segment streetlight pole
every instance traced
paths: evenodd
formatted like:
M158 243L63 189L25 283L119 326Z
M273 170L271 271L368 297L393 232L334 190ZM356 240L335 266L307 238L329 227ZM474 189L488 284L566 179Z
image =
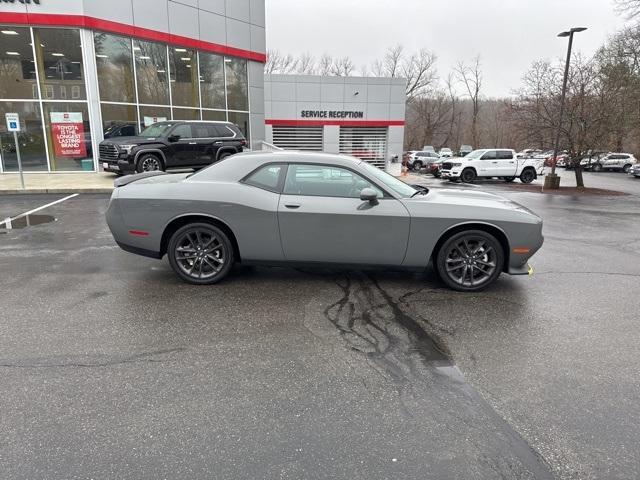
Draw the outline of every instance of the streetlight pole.
M558 34L558 37L569 37L562 89L560 109L557 131L552 160L552 166L551 173L545 177L545 188L554 189L558 189L560 185L560 177L555 173L556 167L556 163L559 147L566 94L572 47L574 33L585 31L587 27L574 27L567 31L564 31Z

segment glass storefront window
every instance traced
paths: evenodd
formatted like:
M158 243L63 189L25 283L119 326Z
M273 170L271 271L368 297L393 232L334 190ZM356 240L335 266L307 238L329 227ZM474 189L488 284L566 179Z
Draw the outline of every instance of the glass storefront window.
M135 105L129 105L101 103L101 107L103 126L103 132L104 138L110 138L120 136L132 136L137 134L138 130L137 109Z
M236 112L228 111L228 121L233 123L237 125L240 129L244 135L247 140L247 142L250 146L250 139L249 135L250 131L249 126L249 114L241 112Z
M140 120L139 118L140 126L140 131L154 123L162 121L171 120L171 109L167 107L145 106L140 106Z
M200 120L200 110L196 109L180 108L173 108L173 120Z
M94 33L95 51L100 98L103 101L132 103L136 101L135 96L132 50L131 39L124 37L102 33Z
M197 56L196 51L183 48L169 47L170 70L172 94L172 105L177 106L199 107L199 93L198 70Z
M225 58L227 91L227 108L231 110L248 110L248 89L247 66L247 61L243 59L237 59Z
M227 119L226 111L204 110L202 110L202 119L204 120L217 121L226 121Z
M134 40L133 45L133 53L135 57L139 102L147 104L169 105L169 85L167 69L167 49L166 45L150 42L146 42Z
M86 92L82 59L82 50L79 30L69 29L37 28L33 29L36 49L36 60L42 92L42 100L86 100Z
M44 116L51 167L51 171L94 171L90 124L88 113L87 104L82 102L44 102L43 106Z
M31 43L31 36L29 28L3 27L0 36L0 98L7 99L38 99L38 92L36 82L36 72Z
M200 64L200 83L202 99L202 108L226 109L225 94L224 57L204 52L199 54Z
M46 154L39 103L35 102L0 102L0 148L0 160L4 172L18 172L16 147L13 132L7 132L4 120L6 113L18 113L20 118L21 130L18 134L18 139L23 169L27 171L47 171L47 165Z

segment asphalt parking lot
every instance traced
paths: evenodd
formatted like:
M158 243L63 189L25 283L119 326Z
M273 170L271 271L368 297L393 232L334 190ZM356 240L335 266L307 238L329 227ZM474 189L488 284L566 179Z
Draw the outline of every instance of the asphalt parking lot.
M617 173L585 174L587 185L629 192L628 196L552 196L518 191L517 184L480 183L475 188L501 193L534 210L544 218L545 245L533 259L534 277L502 277L489 291L467 295L445 290L429 271L423 274L237 267L229 279L214 287L195 287L179 282L165 262L134 256L117 249L104 222L107 195L78 195L39 212L29 227L0 232L0 285L3 304L0 319L1 430L0 457L4 478L307 478L391 479L438 478L499 478L624 479L640 477L640 365L637 297L640 261L640 181ZM0 218L14 216L65 196L0 196ZM428 177L423 182L438 189L444 183Z

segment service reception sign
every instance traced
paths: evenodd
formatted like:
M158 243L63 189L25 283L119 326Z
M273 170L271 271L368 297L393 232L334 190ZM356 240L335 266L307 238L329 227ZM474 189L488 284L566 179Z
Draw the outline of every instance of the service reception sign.
M82 112L51 112L50 115L54 147L56 156L60 157L79 158L83 158L87 156L86 146L84 139L84 128Z

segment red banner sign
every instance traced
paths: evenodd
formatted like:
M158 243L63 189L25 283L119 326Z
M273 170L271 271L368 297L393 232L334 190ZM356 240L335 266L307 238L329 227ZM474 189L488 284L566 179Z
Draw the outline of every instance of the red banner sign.
M52 131L54 147L56 156L74 158L85 158L87 154L84 131L84 126L81 112L51 112L51 117Z

